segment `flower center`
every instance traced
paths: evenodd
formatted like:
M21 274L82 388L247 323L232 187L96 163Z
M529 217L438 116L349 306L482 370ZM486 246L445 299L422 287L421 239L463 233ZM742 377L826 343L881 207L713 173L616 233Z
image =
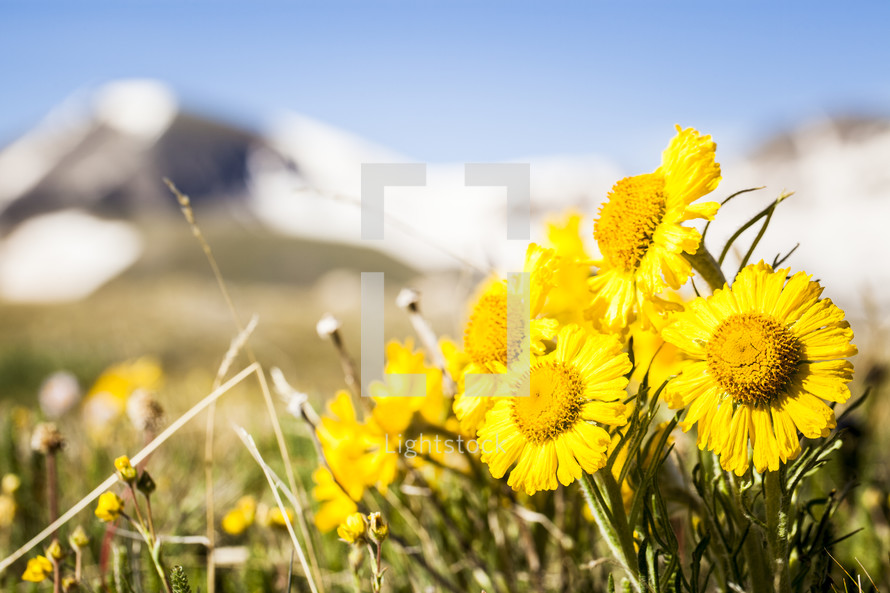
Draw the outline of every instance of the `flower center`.
M724 390L730 394L736 403L751 404L769 404L788 383L800 360L799 344L792 333L783 325L770 316L760 313L747 313L730 316L717 328L707 347L707 362L709 371Z
M486 292L475 305L468 321L464 336L464 347L471 360L480 364L492 362L500 362L506 364L507 360L507 297L505 292Z
M499 362L506 365L510 361L516 360L519 356L526 333L521 324L513 334L508 342L508 319L507 312L509 303L506 287L500 285L494 290L490 290L483 294L474 307L466 327L464 337L464 347L471 360L480 364ZM512 306L521 308L524 303L515 301ZM522 312L517 309L517 315L521 316Z
M650 245L655 231L665 212L664 180L661 175L653 173L625 178L616 183L609 194L607 202L601 207L599 218L595 221L594 236L605 259L613 265L628 271L635 271Z
M523 383L530 381L530 397L514 397L512 404L512 418L516 426L529 442L539 444L556 438L561 434L572 429L579 419L582 404L583 384L580 374L574 367L563 362L544 362L533 367L520 381L520 386L524 387Z

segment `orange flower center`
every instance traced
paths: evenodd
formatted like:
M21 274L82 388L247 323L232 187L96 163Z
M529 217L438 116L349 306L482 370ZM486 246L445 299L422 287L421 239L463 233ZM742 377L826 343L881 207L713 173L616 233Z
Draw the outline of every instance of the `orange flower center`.
M519 385L523 390L518 393L524 393L528 381L529 397L514 397L512 404L512 419L519 430L530 443L539 444L556 438L561 434L572 429L579 420L583 397L583 382L579 373L573 366L563 362L550 361L537 364L520 380Z
M508 341L508 298L506 286L502 284L492 287L483 294L473 308L464 333L464 349L472 361L481 364L496 362L506 365L508 361L516 360L519 356L523 342L526 336L526 331L521 324ZM528 304L521 302L514 302L511 306L521 307ZM522 313L517 310L517 315L521 317Z
M745 404L769 404L785 388L800 362L800 352L797 340L787 328L772 317L761 313L746 313L729 316L718 327L707 346L707 362L709 371L723 389L731 395L735 402Z
M599 218L595 221L594 236L601 252L608 263L628 271L635 271L652 242L653 236L665 213L664 178L660 174L652 173L625 178L616 183L609 194L608 200L600 209Z
M472 361L482 364L493 362L507 363L507 298L505 292L485 292L474 307L467 324L464 336L464 347Z

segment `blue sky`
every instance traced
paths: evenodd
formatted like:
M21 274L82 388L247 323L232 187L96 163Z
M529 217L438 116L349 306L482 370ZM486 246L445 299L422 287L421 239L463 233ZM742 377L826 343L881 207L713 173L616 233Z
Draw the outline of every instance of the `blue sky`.
M478 161L541 154L593 152L607 154L629 169L651 169L678 122L713 134L724 155L744 153L768 133L826 113L865 113L890 115L890 2L821 2L699 1L554 3L463 1L312 2L199 0L142 0L90 1L0 0L0 143L16 138L73 91L121 77L155 77L171 83L185 105L249 126L259 126L278 110L295 110L342 127L414 157L429 161Z

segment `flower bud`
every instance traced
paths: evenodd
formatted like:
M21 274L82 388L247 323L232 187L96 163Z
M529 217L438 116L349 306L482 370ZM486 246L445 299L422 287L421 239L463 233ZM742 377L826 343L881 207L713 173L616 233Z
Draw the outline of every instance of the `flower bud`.
M342 325L340 321L331 314L327 313L317 322L316 329L320 338L326 339L338 332Z
M85 531L82 526L78 525L69 537L69 543L75 550L84 548L88 545L89 539Z
M65 443L64 439L54 423L41 423L36 426L31 438L31 448L35 451L46 455L55 453L61 449Z
M114 464L119 478L126 483L131 484L136 481L137 475L136 469L132 466L128 456L122 456L115 459Z
M150 475L147 471L143 471L136 485L137 489L145 495L148 496L152 494L156 489L156 484Z
M126 408L128 416L135 427L142 431L158 431L164 424L164 412L163 408L150 391L142 389L138 389L132 393L128 399Z
M0 491L4 494L11 495L17 491L21 484L21 481L17 475L9 473L11 474L5 474L0 482Z
M373 540L379 544L383 542L387 538L389 529L387 524L384 521L380 512L373 512L368 515L369 531Z
M418 311L420 299L420 293L416 290L412 288L403 288L397 297L396 302L397 306L410 312L415 313Z
M48 557L52 559L57 561L61 559L63 555L62 549L58 539L53 539L49 546L47 547L46 552Z

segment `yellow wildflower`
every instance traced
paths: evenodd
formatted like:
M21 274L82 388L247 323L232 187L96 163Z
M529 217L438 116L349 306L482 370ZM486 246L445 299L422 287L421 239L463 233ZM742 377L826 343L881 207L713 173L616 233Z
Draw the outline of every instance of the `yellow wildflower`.
M17 491L22 483L20 479L17 475L9 473L11 474L5 474L0 482L0 493L11 495Z
M234 508L227 512L223 518L221 524L223 531L230 535L237 536L244 532L247 528L253 524L255 518L257 505L254 496L243 496L237 502Z
M367 527L365 517L360 513L356 512L349 515L346 519L337 529L338 536L345 542L350 543L354 543L364 538Z
M124 501L113 492L104 492L99 498L96 510L94 512L96 517L105 522L110 522L116 520L120 515L123 507Z
M316 432L321 443L326 460L337 479L347 490L349 496L355 500L360 500L365 487L375 486L380 489L386 489L396 477L398 458L389 435L371 418L366 423L358 420L348 392L340 391L329 406L330 415L323 416Z
M357 505L336 483L328 468L320 467L313 472L312 477L316 485L312 491L313 497L321 503L321 507L315 515L315 523L319 530L325 533L330 531L339 525L351 514L357 511Z
M445 401L442 389L442 371L425 363L423 351L413 351L413 340L408 338L403 345L395 340L386 345L386 366L384 371L387 375L384 382L374 382L370 385L369 390L375 404L372 415L378 426L391 436L404 432L410 424L416 411L431 423L441 423L445 406ZM412 393L415 381L424 381L425 376L425 397L405 397ZM395 375L395 373L417 375L421 377L406 377Z
M43 556L39 556L29 559L25 570L22 576L22 580L36 583L42 581L52 574L53 570L53 566L49 559Z
M558 221L550 222L547 226L547 234L548 242L555 251L558 258L555 266L554 285L548 296L542 312L546 315L556 319L562 324L576 323L585 324L584 310L589 304L593 296L587 283L591 273L592 260L585 246L581 233L581 215L575 212L570 212Z
M698 423L698 446L718 453L722 467L741 476L749 467L749 440L753 449L753 463L758 472L779 470L780 464L797 457L801 452L798 431L808 438L826 437L836 424L834 411L821 400L843 403L851 396L847 384L852 379L853 365L845 359L858 351L851 341L854 336L841 310L828 299L819 299L823 288L802 271L788 278L788 268L775 272L761 261L742 270L733 284L695 301L663 333L664 339L676 345L693 361L666 386L664 398L671 408L687 410L681 426L685 431Z
M647 324L667 309L677 307L654 296L668 287L678 289L692 273L691 265L683 255L695 253L701 241L700 232L682 223L699 218L711 220L720 206L717 202L692 203L715 189L720 180L720 166L715 161L716 146L709 136L702 136L692 128L682 129L677 125L678 133L663 153L662 164L655 172L622 179L614 185L595 222L594 236L602 256L597 275L590 279L590 287L594 294L594 300L586 315L606 329L619 332L639 316Z
M532 353L543 353L545 349L542 341L550 338L556 333L557 323L554 319L540 318L547 296L552 288L555 271L555 252L530 243L523 272L529 273L530 301L530 311L521 313L530 315L529 336L511 337L515 341L508 344L507 325L508 296L513 288L506 280L493 278L488 281L473 305L464 334L464 349L469 358L469 362L464 369L464 375L505 373L509 361L517 356L521 345L520 341L528 338ZM484 381L475 382L468 390L464 379L463 389L454 400L453 409L461 424L461 430L466 434L474 434L482 424L487 413L496 403L492 393L486 390L491 383Z
M516 490L522 489L528 494L557 488L558 482L567 485L580 478L583 471L592 473L605 465L610 438L607 431L591 422L614 426L626 424L625 405L619 400L625 396L626 374L631 368L630 360L615 337L591 333L576 325L570 325L559 331L556 350L547 356L535 357L531 369L518 374L509 392L528 389L530 396L501 398L489 413L485 423L478 433L483 462L487 463L493 476L500 479L512 464L516 463L507 483Z
M163 372L158 361L150 357L144 357L133 360L129 360L109 367L98 377L85 398L83 411L87 425L93 435L101 437L110 422L116 419L124 413L129 397L137 390L153 391L160 387L163 381Z
M292 524L294 517L293 511L288 508L285 509L286 515L281 511L281 509L277 506L261 510L266 511L262 513L262 524L275 528L285 528L289 522Z

